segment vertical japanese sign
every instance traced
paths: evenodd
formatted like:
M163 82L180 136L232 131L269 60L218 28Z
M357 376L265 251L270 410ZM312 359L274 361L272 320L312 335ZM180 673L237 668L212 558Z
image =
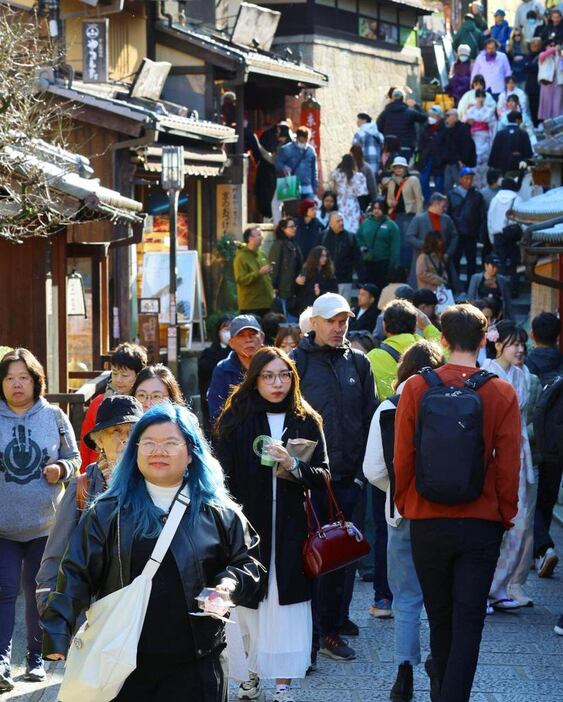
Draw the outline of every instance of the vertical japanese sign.
M98 20L83 20L82 29L83 57L83 82L107 82L108 78L108 52L109 18Z
M321 144L320 140L321 110L320 105L314 98L310 97L301 104L300 124L308 127L311 132L310 142L314 147L318 157L320 158L320 152Z

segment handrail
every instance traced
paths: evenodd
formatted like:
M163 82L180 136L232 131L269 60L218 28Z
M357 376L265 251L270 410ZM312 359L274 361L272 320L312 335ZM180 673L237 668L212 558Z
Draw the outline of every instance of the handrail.
M68 415L76 436L78 439L85 414L85 405L91 401L94 397L104 390L111 376L111 371L104 371L81 386L76 392L68 393L48 393L45 397L48 402L58 404Z

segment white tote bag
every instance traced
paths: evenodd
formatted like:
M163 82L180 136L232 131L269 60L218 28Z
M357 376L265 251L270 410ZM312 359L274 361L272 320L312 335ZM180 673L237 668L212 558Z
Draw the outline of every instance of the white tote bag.
M187 488L184 488L176 498L168 518L142 573L127 586L106 596L92 604L86 614L86 621L73 638L67 658L63 680L58 698L60 702L109 702L116 697L128 677L136 668L137 649L152 587L152 580L168 549L188 504Z

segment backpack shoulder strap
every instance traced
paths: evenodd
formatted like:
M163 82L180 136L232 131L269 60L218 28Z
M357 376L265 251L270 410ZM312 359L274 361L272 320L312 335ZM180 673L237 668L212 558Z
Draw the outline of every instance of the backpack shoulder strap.
M465 381L464 386L476 392L487 382L492 379L498 377L496 374L489 372L485 370L479 370L469 378Z
M420 370L419 373L430 387L438 387L444 385L442 381L434 369L428 367Z
M76 483L76 506L80 511L84 511L86 505L89 489L89 479L87 473L83 473L78 476Z
M62 410L58 406L54 406L55 413L55 417L60 437L61 445L64 441L66 448L70 448L70 446L67 435L67 427L64 418L65 416Z
M398 363L400 359L401 355L402 354L389 345L384 342L380 344L379 348L386 352Z
M293 358L295 362L301 383L303 381L308 368L309 360L309 354L298 347L293 354Z

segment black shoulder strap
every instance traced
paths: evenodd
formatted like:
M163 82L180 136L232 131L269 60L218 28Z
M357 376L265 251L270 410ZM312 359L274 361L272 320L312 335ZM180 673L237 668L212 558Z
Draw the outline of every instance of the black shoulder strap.
M307 150L308 149L303 149L297 161L293 167L291 169L291 174L293 175L302 161L306 154Z
M64 421L64 416L63 410L59 407L55 405L55 416L58 429L61 438L60 440L62 445L64 441L66 448L70 448L69 441L67 435L67 430L66 425Z
M498 377L496 374L489 372L485 370L479 370L469 378L465 381L464 386L476 392L487 382L492 379Z
M438 387L444 385L437 373L432 368L428 367L420 370L419 373L424 379L427 384L431 387Z
M394 454L395 422L396 410L400 398L399 394L391 397L387 398L395 407L383 410L380 414L379 420L381 432L382 444L384 459L389 478L390 488L390 515L393 519L395 513L394 509L395 479L394 462L393 464Z
M379 348L383 350L389 354L396 362L399 362L401 355L402 354L389 345L384 342L380 344Z

